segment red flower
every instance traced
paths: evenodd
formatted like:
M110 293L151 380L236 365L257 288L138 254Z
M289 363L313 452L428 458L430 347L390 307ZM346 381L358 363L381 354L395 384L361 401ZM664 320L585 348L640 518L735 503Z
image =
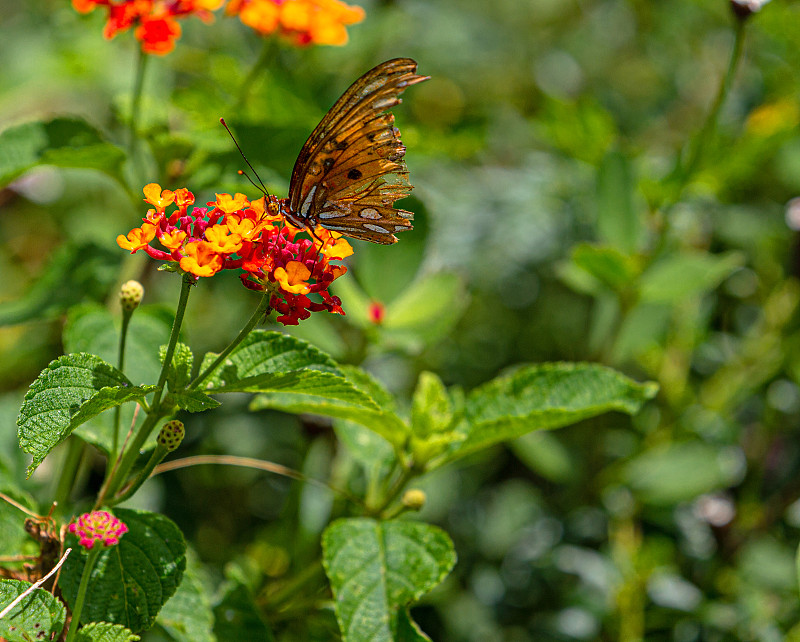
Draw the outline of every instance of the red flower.
M321 249L312 239L298 238L303 231L288 224L280 213L287 204L271 195L250 203L244 194L217 194L215 201L208 203L208 208L194 207L190 213L187 208L194 202L194 195L184 188L173 191L163 190L159 184L151 183L144 187L145 201L156 208L147 211L140 228L133 229L127 236L119 235L116 243L133 253L142 249L154 259L172 262L182 271L198 278L211 276L224 269L242 270L241 281L249 289L271 293L271 306L280 313L277 321L291 326L321 310L344 315L340 300L327 291L331 283L346 272L346 267L331 262L352 254L352 248L345 239L323 228L315 229L315 237L322 241ZM150 245L156 238L163 249ZM177 207L172 213L166 212L169 207Z

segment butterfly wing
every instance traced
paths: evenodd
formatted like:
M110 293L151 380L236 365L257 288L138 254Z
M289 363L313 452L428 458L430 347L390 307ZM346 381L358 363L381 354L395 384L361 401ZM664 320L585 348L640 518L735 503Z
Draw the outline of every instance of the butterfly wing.
M403 159L405 151L398 129L394 127L394 116L386 111L401 102L399 96L408 86L424 81L429 77L416 75L417 62L407 58L398 58L381 63L356 80L337 101L313 131L301 150L292 173L288 198L291 223L312 228L319 224L348 236L382 244L396 243L397 239L392 233L412 229L413 213L392 207L394 202L408 195L412 188L407 179L408 171Z

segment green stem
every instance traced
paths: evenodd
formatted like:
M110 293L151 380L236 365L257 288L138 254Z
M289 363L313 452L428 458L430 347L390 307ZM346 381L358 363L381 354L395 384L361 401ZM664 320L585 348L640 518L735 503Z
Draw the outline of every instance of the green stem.
M68 500L70 491L74 485L79 464L84 447L84 442L79 438L73 435L68 441L67 450L61 463L57 486L54 495L54 500L60 505L64 504Z
M106 487L99 496L95 507L98 508L105 503L107 497L112 497L118 491L134 464L139 454L139 450L158 421L163 417L171 412L173 408L161 408L161 402L162 396L180 332L187 305L190 289L196 282L195 277L189 274L184 274L182 283L182 287L174 321L161 372L150 408L147 417L129 446L122 455L120 463Z
M269 291L265 292L256 309L249 320L236 337L205 370L192 380L186 388L190 390L195 389L223 363L229 354L237 347L259 322L269 306L270 296Z
M102 550L102 545L96 544L90 551L82 574L77 596L72 613L72 617L69 632L65 642L73 642L79 626L81 613L85 599L89 581L93 568Z
M118 352L118 362L117 367L119 371L124 372L126 340L130 322L134 310L129 310L123 309L122 322ZM109 460L110 464L109 470L113 469L113 466L118 456L119 440L119 431L121 415L121 406L117 406L115 410L114 416L113 439L111 456Z
M742 57L745 29L745 21L738 20L737 24L734 43L726 72L711 108L702 127L696 136L690 151L688 161L683 165L679 164L678 171L678 182L675 189L675 202L679 198L680 194L699 166L706 148L716 131L719 115L723 104L730 91L735 74Z
M133 157L137 136L137 132L139 115L145 70L148 57L144 51L139 49L136 65L136 72L131 102L131 109L129 125L129 152Z
M113 506L126 500L132 496L150 476L155 466L159 464L169 452L164 446L158 444L154 450L148 462L138 474L135 480L120 493L108 500L107 505Z
M239 110L246 104L249 93L252 84L265 67L267 62L272 56L275 38L264 38L262 48L257 59L240 86L234 109Z

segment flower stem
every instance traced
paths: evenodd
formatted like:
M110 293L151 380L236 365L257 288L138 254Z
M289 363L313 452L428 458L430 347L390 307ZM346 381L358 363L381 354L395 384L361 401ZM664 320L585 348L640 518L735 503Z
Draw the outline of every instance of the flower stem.
M123 313L118 352L118 362L117 367L119 371L124 372L126 340L130 322L134 310L129 310L123 309ZM121 406L115 407L114 419L112 449L110 460L112 469L118 456L119 440L119 432L121 413Z
M129 126L129 152L133 157L137 136L138 123L145 70L148 57L146 53L140 48L138 53L136 65L136 72L133 91L131 101L131 108Z
M742 57L745 29L745 21L738 20L736 28L735 37L726 73L719 87L714 101L703 125L694 138L685 164L679 163L678 168L678 180L674 192L676 200L701 163L703 155L716 130L721 109L730 91L731 86Z
M72 611L72 617L69 632L65 642L73 642L79 626L81 613L85 599L91 573L96 562L103 548L99 545L92 548L89 552L88 557L83 570L77 596L74 607Z
M246 337L259 322L269 306L270 296L269 292L265 292L256 309L249 320L236 337L205 370L192 380L186 388L190 390L197 388L206 378L212 374L227 357Z
M122 454L120 464L105 488L101 493L96 503L95 509L105 504L106 497L112 497L117 492L133 466L139 454L139 450L158 421L173 409L161 407L161 400L169 370L178 340L189 297L190 290L197 280L191 274L184 274L180 296L173 325L160 375L148 415L131 443Z
M67 450L61 463L58 483L53 498L60 505L65 504L69 497L71 489L75 483L79 464L84 448L86 442L74 435L68 441L67 446Z

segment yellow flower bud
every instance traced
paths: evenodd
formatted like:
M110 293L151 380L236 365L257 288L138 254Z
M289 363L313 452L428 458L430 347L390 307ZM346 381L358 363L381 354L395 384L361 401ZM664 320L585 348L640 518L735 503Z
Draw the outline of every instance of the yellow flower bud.
M123 284L120 289L120 302L123 310L130 312L136 309L142 301L144 293L144 288L138 281L130 280Z
M412 510L420 510L424 505L427 499L426 494L424 491L417 489L409 489L403 494L402 501L403 505Z

